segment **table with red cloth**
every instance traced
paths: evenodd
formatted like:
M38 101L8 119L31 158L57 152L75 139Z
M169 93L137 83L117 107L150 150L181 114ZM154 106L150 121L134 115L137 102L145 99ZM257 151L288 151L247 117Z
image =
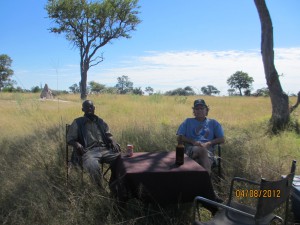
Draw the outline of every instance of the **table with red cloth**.
M125 200L132 197L135 197L147 202L156 202L162 204L166 203L191 202L194 200L195 196L202 196L211 199L215 196L210 178L208 172L200 165L186 155L184 157L184 164L180 166L175 165L175 151L170 152L135 152L132 157L123 156L118 160L116 169L118 176L117 182L118 186L118 198Z

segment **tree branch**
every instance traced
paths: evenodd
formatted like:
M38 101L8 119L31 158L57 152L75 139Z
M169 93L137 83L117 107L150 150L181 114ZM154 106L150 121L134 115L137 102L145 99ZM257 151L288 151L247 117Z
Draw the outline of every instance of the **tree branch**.
M98 56L94 59L90 61L90 63L94 62L96 63L91 64L89 67L95 66L102 62L103 62L104 59L103 54L102 52L101 55L102 56ZM98 59L100 60L97 60Z
M292 113L298 106L300 102L300 90L298 93L297 102L295 103L296 104L290 107L290 113Z

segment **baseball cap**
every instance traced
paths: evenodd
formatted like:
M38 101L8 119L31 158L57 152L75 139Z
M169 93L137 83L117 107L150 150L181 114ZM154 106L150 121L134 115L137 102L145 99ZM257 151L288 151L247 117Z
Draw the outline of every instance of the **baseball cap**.
M194 107L196 107L200 105L202 105L206 107L207 107L207 106L204 100L202 99L198 99L194 101Z

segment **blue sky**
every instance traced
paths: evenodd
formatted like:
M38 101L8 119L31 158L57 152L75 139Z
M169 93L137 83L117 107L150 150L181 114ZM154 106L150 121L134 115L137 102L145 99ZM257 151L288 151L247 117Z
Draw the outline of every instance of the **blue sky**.
M154 91L166 91L180 87L191 86L199 94L202 86L213 85L221 91L221 95L226 95L229 87L226 82L229 76L240 70L246 72L254 78L253 91L266 85L260 51L261 32L259 18L253 0L139 0L141 23L137 26L137 30L131 33L132 38L115 40L110 44L99 50L99 54L103 52L105 60L97 66L90 69L88 73L88 81L94 81L113 87L117 82L117 77L124 75L128 76L135 86L143 89L148 86L154 87ZM56 35L48 31L52 23L47 17L47 13L44 8L47 0L13 0L11 1L0 1L0 54L8 54L13 60L12 68L16 74L12 77L17 81L17 85L27 89L47 83L52 90L68 90L71 85L80 81L79 59L79 51L61 35ZM266 0L272 18L274 33L275 65L279 74L283 74L280 79L284 90L288 93L297 93L300 89L300 81L299 77L300 69L300 0Z

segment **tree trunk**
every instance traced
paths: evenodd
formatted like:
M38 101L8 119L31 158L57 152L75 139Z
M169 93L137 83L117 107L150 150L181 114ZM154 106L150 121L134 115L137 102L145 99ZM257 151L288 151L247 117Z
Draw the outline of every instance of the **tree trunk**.
M86 100L87 98L87 72L89 68L83 61L81 64L81 80L80 84L81 98L82 100Z
M239 88L240 96L242 96L242 93L241 88Z
M297 103L296 101L295 105L291 106L290 109L290 113L291 113L297 108L300 103L300 90L297 95Z
M261 29L262 33L261 38L261 51L264 68L265 75L268 87L270 92L270 96L272 105L272 112L271 123L273 132L284 129L288 123L290 119L289 105L288 101L288 97L283 91L279 79L279 77L274 64L273 38L273 30L271 18L268 9L266 5L265 0L254 0L259 16L261 24Z

